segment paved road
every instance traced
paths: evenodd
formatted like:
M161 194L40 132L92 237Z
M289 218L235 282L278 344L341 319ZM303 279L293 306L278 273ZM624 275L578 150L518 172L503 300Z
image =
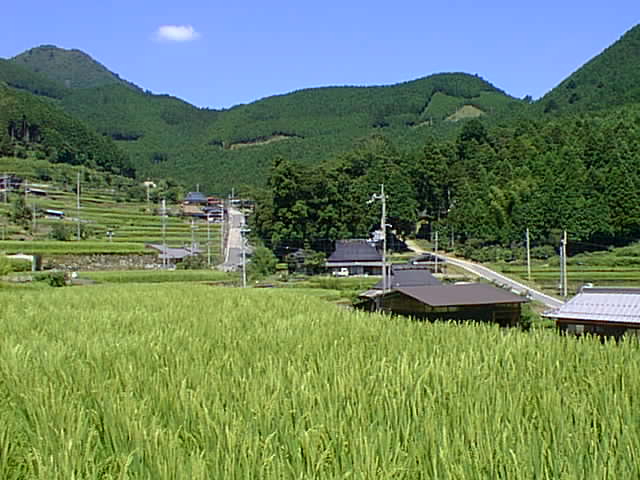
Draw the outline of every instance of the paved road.
M237 270L242 266L242 237L240 233L245 221L243 213L234 208L229 208L229 231L226 249L226 258L221 268L226 271ZM247 253L249 250L247 247Z
M478 264L450 257L439 253L437 256L442 261L461 268L473 274L509 288L518 294L527 293L530 298L538 301L550 308L557 308L564 304L564 302L534 289L493 270ZM428 253L433 254L433 252L425 251L410 242L406 242L410 248L418 253Z

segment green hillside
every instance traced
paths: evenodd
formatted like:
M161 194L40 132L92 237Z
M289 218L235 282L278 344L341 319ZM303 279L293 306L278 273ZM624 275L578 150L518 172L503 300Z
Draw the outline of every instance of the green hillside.
M116 74L112 72L85 53L77 49L67 50L51 45L43 45L29 50L14 57L12 61L34 72L44 74L50 79L70 88L86 88L117 84L138 89L135 85L122 79Z
M213 191L225 192L241 184L262 184L272 159L279 155L295 158L306 164L314 164L333 158L338 154L351 149L358 139L380 132L397 139L404 145L420 145L427 136L442 136L457 130L457 122L470 109L492 121L506 117L522 104L479 77L460 73L440 74L392 86L366 87L336 87L308 89L268 98L222 111L199 109L173 97L147 93L132 88L81 52L39 47L14 58L13 62L21 63L57 82L66 81L64 72L71 71L76 80L70 86L92 88L73 88L57 98L65 110L116 141L130 156L138 172L146 176L174 177L188 184L198 183ZM39 94L39 89L24 81L30 91ZM62 72L57 68L66 65Z
M41 95L111 139L127 154L140 175L176 179L188 185L198 183L207 190L223 193L242 185L264 185L268 169L275 157L282 156L306 165L317 165L354 149L362 139L378 133L386 137L401 151L414 151L432 139L449 140L456 137L467 119L480 118L487 127L511 125L523 119L535 120L553 113L583 113L640 101L637 63L640 56L640 27L636 27L533 105L511 97L481 78L463 73L443 73L391 86L361 87L331 87L307 89L263 99L222 111L200 109L169 95L154 95L131 85L82 52L48 46L35 48L17 56L9 63L26 68L12 70L0 63L0 78L10 85Z
M637 25L622 36L619 40L583 66L537 102L538 108L545 113L585 112L633 103L640 102L640 25Z
M42 158L47 158L54 162L88 166L130 176L134 174L134 170L125 154L110 139L98 134L80 121L61 110L47 97L40 97L10 87L0 79L0 154L24 156L31 152Z
M52 98L59 99L66 95L69 91L62 84L52 80L42 74L34 72L18 63L3 59L0 59L0 80L5 82L11 87L27 91L39 95Z

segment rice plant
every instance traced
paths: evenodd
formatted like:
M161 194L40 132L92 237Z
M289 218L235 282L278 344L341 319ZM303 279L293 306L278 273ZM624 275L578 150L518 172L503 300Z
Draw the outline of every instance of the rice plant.
M564 338L546 330L527 333L479 325L429 324L344 310L308 296L274 290L248 290L173 284L169 285L106 285L78 288L0 292L0 478L68 479L73 478L364 478L457 478L637 478L640 474L640 383L636 381L640 360L636 342L601 343L587 339Z

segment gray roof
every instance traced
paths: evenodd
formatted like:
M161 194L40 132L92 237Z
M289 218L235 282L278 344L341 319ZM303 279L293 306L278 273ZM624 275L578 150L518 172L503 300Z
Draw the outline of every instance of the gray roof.
M166 247L160 244L147 244L146 246L153 249L159 251L159 259L180 260L190 256L196 255L202 252L202 250L198 248L191 248L187 247L183 248L175 248L166 246Z
M616 323L640 323L640 288L617 288L595 287L585 287L576 296L557 309L544 313L545 317L560 319Z
M488 284L476 283L477 284L455 285L444 285L413 287L402 287L394 289L391 293L397 292L415 299L422 303L435 307L459 306L525 303L529 300L525 298L514 294L504 289L498 288Z
M203 193L199 192L189 192L186 197L185 200L187 202L192 202L207 203L207 198Z
M351 240L340 240L336 241L335 250L327 261L330 264L336 262L381 262L382 258L381 255L374 246L365 240L361 239L353 239Z
M442 283L429 271L425 269L415 268L409 268L403 267L399 268L394 265L392 268L392 273L391 278L387 280L387 288L410 287L441 285ZM383 289L382 280L381 279L372 289Z

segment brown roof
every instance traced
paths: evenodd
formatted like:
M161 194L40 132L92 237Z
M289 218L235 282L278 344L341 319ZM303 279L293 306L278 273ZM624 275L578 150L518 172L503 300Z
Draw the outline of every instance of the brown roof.
M486 284L476 283L478 284L454 285L424 286L416 287L402 287L394 289L393 292L398 292L433 307L502 304L525 303L529 300L525 298L514 294L506 290Z

